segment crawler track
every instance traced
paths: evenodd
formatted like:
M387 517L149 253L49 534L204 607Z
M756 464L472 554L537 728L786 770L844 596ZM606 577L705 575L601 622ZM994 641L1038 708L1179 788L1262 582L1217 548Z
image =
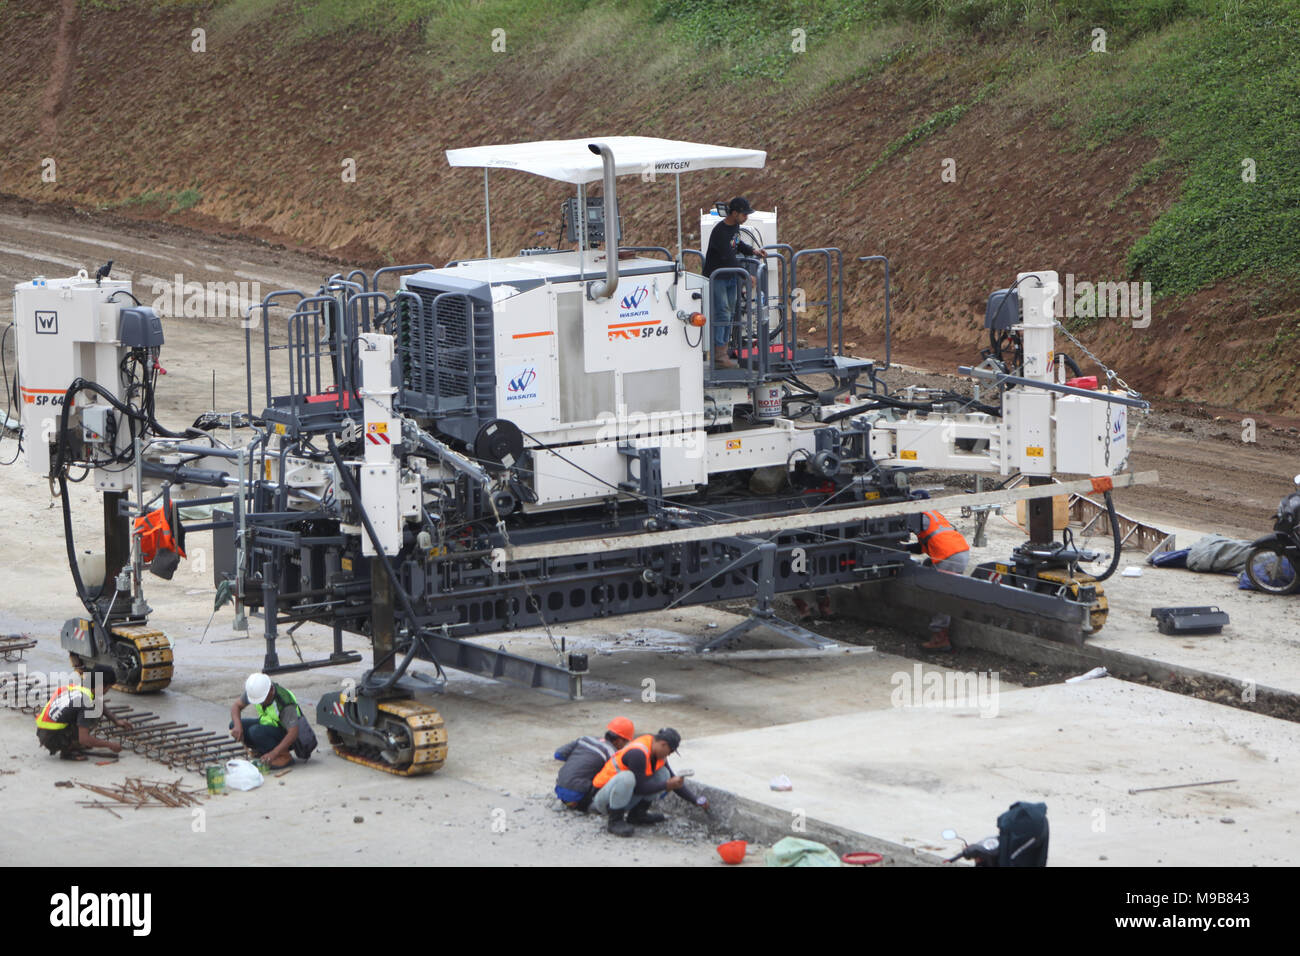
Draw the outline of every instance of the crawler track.
M328 738L337 754L350 761L395 775L410 776L429 774L439 769L445 761L447 753L447 734L443 720L436 709L409 699L398 699L379 703L379 710L388 715L389 728L405 732L409 740L410 757L394 763L385 760L376 749L368 747L349 747L337 732L329 729Z

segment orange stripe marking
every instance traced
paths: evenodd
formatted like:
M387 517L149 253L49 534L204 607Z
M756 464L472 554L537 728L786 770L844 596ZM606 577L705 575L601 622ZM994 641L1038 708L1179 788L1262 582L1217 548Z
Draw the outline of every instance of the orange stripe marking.
M512 339L522 339L534 337L547 336L554 335L553 331L547 330L549 331L544 331L516 334L512 335Z

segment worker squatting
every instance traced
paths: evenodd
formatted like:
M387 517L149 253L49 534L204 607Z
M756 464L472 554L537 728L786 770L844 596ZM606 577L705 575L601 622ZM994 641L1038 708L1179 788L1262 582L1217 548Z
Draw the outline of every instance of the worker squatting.
M564 762L557 777L555 794L568 808L584 813L593 808L607 817L607 831L621 837L630 837L637 827L661 823L666 817L651 810L654 801L672 792L685 801L707 811L709 804L706 797L694 793L686 784L685 775L674 774L666 761L678 748L682 738L674 728L664 728L653 734L636 735L632 720L619 716L610 721L603 737L582 736L555 751L555 758Z
M69 675L50 675L61 678L50 685L56 688L36 716L37 741L52 754L66 760L82 760L102 749L112 755L122 752L121 744L97 736L95 732L103 718L126 732L133 729L130 722L107 712L104 705L106 695L117 679L113 668L103 666ZM317 745L315 733L294 694L261 673L249 675L245 682L244 692L231 706L230 735L244 744L252 755L264 759L273 769L289 766L295 759L308 760ZM251 706L257 715L245 718L241 713ZM4 692L17 694L11 683Z

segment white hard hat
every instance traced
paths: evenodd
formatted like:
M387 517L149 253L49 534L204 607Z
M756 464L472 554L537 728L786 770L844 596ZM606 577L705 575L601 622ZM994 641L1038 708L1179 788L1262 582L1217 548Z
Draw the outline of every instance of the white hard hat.
M257 705L263 703L271 691L272 685L271 679L263 673L254 673L249 676L245 683L245 696L249 703Z

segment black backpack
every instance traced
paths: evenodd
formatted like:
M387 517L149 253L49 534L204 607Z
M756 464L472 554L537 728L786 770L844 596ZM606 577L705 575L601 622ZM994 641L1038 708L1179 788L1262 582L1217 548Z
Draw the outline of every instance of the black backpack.
M998 818L999 840L998 867L1045 867L1047 862L1049 835L1046 804L1041 803L1016 802Z
M292 695L277 684L275 686L278 705L282 708L287 705L292 705L298 708L299 716L297 723L298 731L298 736L290 749L295 756L302 760L308 760L318 744L315 733L303 710Z

